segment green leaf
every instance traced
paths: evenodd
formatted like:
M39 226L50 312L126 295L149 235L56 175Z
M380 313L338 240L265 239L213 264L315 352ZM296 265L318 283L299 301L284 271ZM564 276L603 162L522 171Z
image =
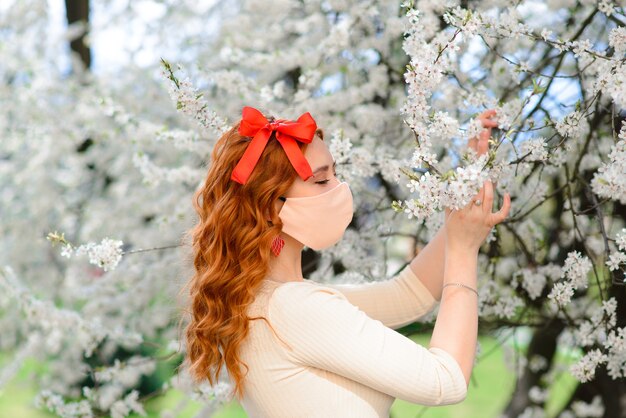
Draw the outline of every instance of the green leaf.
M546 86L542 86L540 82L538 82L534 79L532 79L532 85L533 87L532 94L540 94L546 91Z

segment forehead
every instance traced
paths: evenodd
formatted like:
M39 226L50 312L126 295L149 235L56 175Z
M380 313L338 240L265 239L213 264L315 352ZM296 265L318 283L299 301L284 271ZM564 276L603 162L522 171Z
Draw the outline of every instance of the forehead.
M333 158L326 143L322 140L316 135L313 139L311 143L308 144L305 153L305 157L309 163L313 171L317 168L322 165L328 164L332 164Z

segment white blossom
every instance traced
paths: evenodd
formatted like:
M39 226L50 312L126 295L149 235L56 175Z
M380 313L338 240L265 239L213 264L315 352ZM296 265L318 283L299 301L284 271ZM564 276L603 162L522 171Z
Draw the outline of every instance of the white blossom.
M604 344L607 349L608 347L607 372L613 379L618 379L626 377L626 327L622 327L610 331Z
M533 138L522 142L519 149L519 153L523 155L530 154L524 159L527 161L545 161L548 157L548 152L546 148L547 145L543 137L539 137L537 138Z
M626 228L612 209L616 201L626 205L626 124L616 133L615 118L626 105L626 31L618 23L623 11L614 0L549 0L545 2L471 2L423 0L392 5L381 2L242 1L237 3L160 2L150 14L143 5L117 13L101 4L90 19L62 29L50 24L54 9L36 1L15 1L0 14L2 32L0 100L10 105L0 115L0 193L3 200L0 281L2 348L10 354L0 372L0 385L11 381L25 360L35 354L47 369L34 374L38 406L62 417L145 415L138 381L156 370L161 350L185 355L186 342L176 340L174 297L189 272L181 261L180 233L190 227L195 214L189 197L206 179L218 138L239 120L243 105L257 106L263 113L290 119L308 111L330 139L325 142L337 164L337 177L350 183L358 204L354 207L360 224L348 229L337 246L321 251L310 277L324 282L384 280L444 226L443 209L466 206L487 179L497 182L495 201L510 192L514 219L491 229L484 240L489 251L478 253L479 317L498 325L556 318L569 324L556 341L558 350L589 352L571 370L579 381L590 381L600 363L614 380L625 377L624 328L617 327L618 299L607 292L626 264ZM182 405L194 398L203 404L198 416L211 416L230 398L231 383L223 376L215 386L193 384L184 368L162 381L162 391L179 390ZM66 43L90 27L86 43L96 49L113 34L131 39L128 50L117 50L114 61L97 55L94 68L83 68ZM520 358L516 372L542 372L546 378L527 395L541 404L564 365L538 356ZM489 153L481 158L467 143L483 131L478 114L495 108L498 128L491 133ZM599 397L589 404L574 401L560 418L604 415ZM544 405L532 405L519 414L525 418L545 416ZM88 373L97 379L97 387L80 384ZM52 231L56 228L83 245L77 246ZM562 264L563 249L584 248L585 253L570 252ZM180 416L175 405L161 416ZM588 189L584 172L593 176ZM422 319L435 321L436 311ZM122 348L131 354L117 359ZM337 264L347 270L335 275ZM129 35L135 27L150 27ZM52 246L40 238L47 233ZM89 264L76 258L86 254Z
M563 267L561 275L562 278L567 278L575 289L584 288L588 287L587 280L587 275L591 269L592 264L588 257L582 255L577 251L573 251L568 254Z
M601 364L606 363L608 357L596 348L586 353L583 357L570 367L570 371L575 378L581 382L586 382L594 378L596 369Z
M615 54L618 55L626 53L626 27L614 27L610 32L608 37L609 41L609 45L615 49Z
M615 243L620 250L622 251L626 251L626 228L622 228L616 235L615 239Z
M581 111L573 111L573 112L565 116L562 120L557 122L555 126L556 130L564 137L569 137L578 138L582 133L580 121L582 117Z
M190 79L186 76L182 79L177 78L173 70L164 67L161 71L161 76L170 81L167 85L169 94L173 101L175 101L178 109L189 117L194 119L203 127L207 129L212 129L220 133L225 132L228 128L227 121L217 115L217 113L208 109L208 103L204 100L198 100L201 95L193 85ZM185 70L179 63L176 68L181 71Z
M612 146L608 156L608 161L603 164L597 171L591 181L591 185L594 192L599 196L605 198L610 198L618 201L623 204L626 204L626 178L623 174L626 170L626 138L620 138L615 145ZM623 126L622 132L626 131Z
M120 240L115 240L108 238L103 238L100 244L90 243L84 244L75 249L75 254L78 255L88 254L89 262L103 268L105 272L114 269L122 258L122 251L121 247L124 243Z
M552 289L548 295L548 298L553 299L559 306L563 306L569 304L574 293L574 288L570 282L559 282L554 285Z
M606 264L609 268L609 270L613 271L619 269L620 265L626 263L626 253L617 251L609 253L609 258L606 262Z
M122 399L117 401L112 405L110 409L112 418L123 418L128 416L132 412L137 413L142 416L146 416L147 414L142 405L138 400L139 393L137 390L133 390Z
M530 400L536 403L541 404L544 402L548 399L549 392L547 389L543 389L535 385L530 388L528 393Z
M530 298L534 300L541 295L545 286L547 282L547 279L545 275L539 272L534 272L528 269L524 269L521 273L523 278L522 282L522 286L526 289L528 293Z
M75 402L65 402L62 396L58 395L47 389L44 389L37 394L34 401L34 405L38 408L45 408L58 415L63 418L90 418L96 416L93 411L91 406L87 400L82 400Z
M590 403L579 400L572 402L571 408L575 415L575 417L600 418L604 416L605 409L602 400L601 396L595 395Z
M353 145L350 138L346 137L342 130L336 129L338 130L333 131L330 139L329 150L333 156L338 166L348 161L349 161L350 151Z

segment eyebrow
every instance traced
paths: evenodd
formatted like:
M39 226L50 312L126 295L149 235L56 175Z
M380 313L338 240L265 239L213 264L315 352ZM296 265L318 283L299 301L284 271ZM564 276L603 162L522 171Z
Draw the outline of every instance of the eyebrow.
M328 170L329 166L327 164L316 169L313 173L316 174L316 173ZM334 160L333 165L333 169L335 169L336 165L336 160Z

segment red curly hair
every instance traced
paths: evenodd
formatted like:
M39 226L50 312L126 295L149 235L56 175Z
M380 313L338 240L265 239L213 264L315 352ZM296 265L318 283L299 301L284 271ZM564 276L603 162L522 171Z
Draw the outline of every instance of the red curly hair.
M211 155L212 161L203 185L195 192L192 203L198 215L198 223L185 234L190 237L195 272L188 283L190 299L190 321L185 330L186 354L184 361L195 383L207 378L212 386L217 383L224 363L234 386L233 394L241 400L244 376L240 369L240 363L249 368L238 356L239 348L249 332L248 320L264 318L246 316L247 307L254 301L257 290L268 274L272 240L282 231L282 224L274 204L279 197L284 195L294 182L297 175L280 144L272 134L256 166L245 185L230 180L231 173L252 139L238 134L239 122L217 140ZM306 150L307 144L296 141L302 152ZM318 128L315 133L323 141L323 130Z

